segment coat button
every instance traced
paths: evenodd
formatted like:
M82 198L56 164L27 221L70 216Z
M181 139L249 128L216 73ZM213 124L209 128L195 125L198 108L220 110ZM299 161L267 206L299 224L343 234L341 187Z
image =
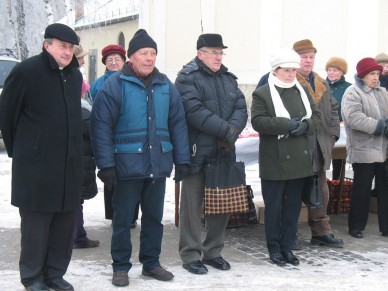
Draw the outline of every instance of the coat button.
M304 150L304 154L308 154L307 150Z
M290 159L290 155L286 155L286 159Z

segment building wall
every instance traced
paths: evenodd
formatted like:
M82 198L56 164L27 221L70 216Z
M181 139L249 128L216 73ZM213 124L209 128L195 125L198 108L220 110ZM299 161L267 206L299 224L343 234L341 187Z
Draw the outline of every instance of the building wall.
M158 44L157 67L174 81L179 70L196 55L196 40L201 33L220 33L227 47L223 63L238 77L238 81L250 104L251 94L261 76L270 70L270 52L279 47L292 47L294 42L308 37L318 50L314 70L326 78L325 67L326 61L333 56L340 56L348 60L349 72L345 77L352 83L356 64L363 57L373 57L381 52L388 53L388 1L378 0L221 0L141 0L138 21L126 22L80 32L84 47L97 48L99 55L104 46L109 43L117 43L117 38L120 31L124 32L127 44L135 31L139 28L145 28ZM99 61L98 74L102 74L104 69L103 65Z
M137 18L133 20L127 21L120 23L101 25L94 27L89 27L80 29L76 28L76 32L80 37L82 45L84 49L89 50L90 54L85 57L84 71L86 79L90 82L89 69L89 63L93 57L96 59L97 70L96 75L98 77L102 75L105 70L105 66L102 62L102 57L101 52L104 47L110 44L119 44L119 37L122 32L124 36L125 49L127 49L129 41L137 30L139 26Z

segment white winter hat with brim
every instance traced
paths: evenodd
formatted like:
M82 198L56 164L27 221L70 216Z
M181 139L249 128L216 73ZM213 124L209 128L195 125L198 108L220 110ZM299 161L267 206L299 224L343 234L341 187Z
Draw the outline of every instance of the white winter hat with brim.
M296 53L293 49L289 48L281 48L271 54L270 59L270 63L273 71L280 67L283 68L296 68L296 69L300 68L300 57L298 53Z

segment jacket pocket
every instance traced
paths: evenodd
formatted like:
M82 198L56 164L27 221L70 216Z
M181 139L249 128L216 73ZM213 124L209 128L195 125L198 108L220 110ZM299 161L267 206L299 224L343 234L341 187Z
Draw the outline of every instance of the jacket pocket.
M166 141L161 141L161 149L162 153L172 152L171 151L173 150L173 146L170 142Z
M144 152L144 143L142 142L136 142L138 143L120 144L115 144L113 149L114 153L131 153L135 154L136 153L140 153L140 154Z

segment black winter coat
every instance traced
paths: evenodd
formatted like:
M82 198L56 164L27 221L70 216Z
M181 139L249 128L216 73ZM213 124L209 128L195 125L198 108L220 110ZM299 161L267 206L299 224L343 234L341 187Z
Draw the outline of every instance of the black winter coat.
M81 111L80 98L82 82L82 76L78 69L78 63L75 56L69 66L60 70L57 63L44 48L42 53L30 58L15 66L6 80L0 103L0 120L1 130L6 148L9 157L13 158L12 167L12 193L11 204L17 207L34 211L58 212L73 211L80 207L80 196L83 167L83 152Z
M197 57L186 65L178 74L175 84L182 97L183 103L185 110L189 133L189 138L191 157L191 172L194 174L199 172L203 169L205 165L215 161L215 155L217 147L217 140L221 140L225 137L228 124L232 124L238 127L241 131L245 128L248 116L245 97L239 88L236 79L238 78L228 71L226 67L222 65L220 70L215 73L208 68Z

